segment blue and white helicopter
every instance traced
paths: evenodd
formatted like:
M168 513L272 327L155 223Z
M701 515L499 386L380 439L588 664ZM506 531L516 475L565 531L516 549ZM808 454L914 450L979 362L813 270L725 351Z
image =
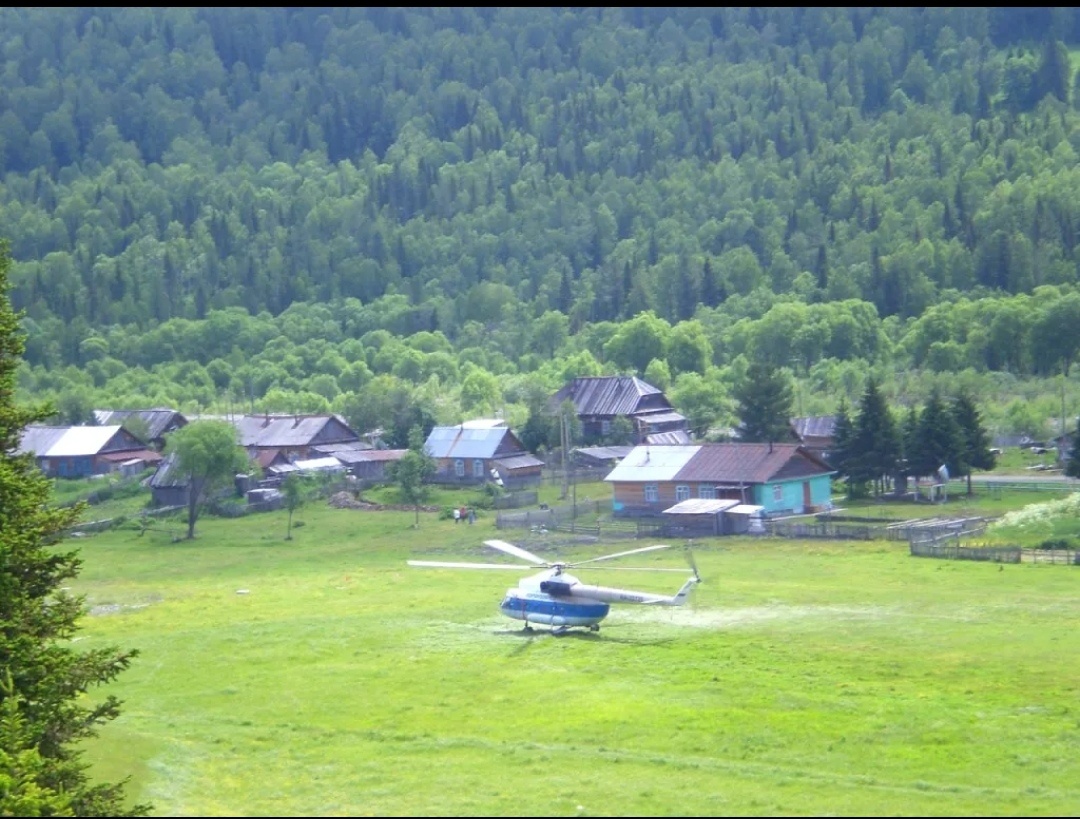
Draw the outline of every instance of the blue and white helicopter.
M524 630L529 631L534 623L551 626L553 634L560 635L575 627L582 627L594 632L599 630L599 623L608 615L611 603L627 603L662 606L681 606L685 604L694 585L700 582L700 577L690 555L691 569L679 569L648 567L607 567L627 571L691 572L691 576L673 596L585 584L565 572L566 569L631 555L670 548L670 545L654 545L575 562L549 562L526 550L501 540L486 540L484 544L524 561L529 567L545 569L538 574L521 579L517 586L508 590L499 608L501 613L509 618L525 621ZM521 571L522 567L509 564L408 560L409 565L419 567Z

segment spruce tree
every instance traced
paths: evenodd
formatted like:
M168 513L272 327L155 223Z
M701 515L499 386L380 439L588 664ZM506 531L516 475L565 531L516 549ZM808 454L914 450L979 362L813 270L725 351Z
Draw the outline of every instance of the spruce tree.
M1072 436L1072 445L1064 468L1064 472L1067 476L1080 478L1080 418L1078 418L1077 427Z
M49 417L51 407L19 408L14 401L16 373L24 348L24 338L8 295L10 259L6 243L0 244L0 670L0 815L15 815L68 813L80 816L123 816L147 813L148 805L126 806L122 784L92 784L78 744L119 714L119 701L111 695L92 703L82 697L93 687L110 681L127 668L137 652L105 648L79 652L70 645L84 611L83 598L69 594L64 588L82 567L77 550L66 550L60 545L65 531L76 522L82 507L63 509L51 505L51 483L35 465L32 454L15 454L25 426Z
M769 366L761 362L754 362L749 367L745 377L734 395L738 405L737 414L740 421L737 431L739 440L749 442L766 442L770 444L788 439L790 432L790 420L793 402L793 389L790 376L786 370Z
M961 432L952 413L941 397L937 389L933 389L918 419L914 453L909 466L914 474L920 476L932 476L944 464L952 474L963 474L966 465L963 460L963 441Z
M861 398L852 446L852 476L864 483L873 483L876 495L881 493L885 476L895 474L900 462L902 446L899 429L875 378L871 377Z
M990 437L982 422L981 415L972 397L962 390L955 398L951 407L953 417L957 425L960 436L960 465L967 479L967 495L972 495L971 474L973 469L990 470L996 465L996 458L990 450Z
M857 496L857 492L850 473L850 465L854 428L846 400L841 398L837 411L833 437L834 443L828 454L827 461L837 472L845 478L847 486L847 492L849 499Z

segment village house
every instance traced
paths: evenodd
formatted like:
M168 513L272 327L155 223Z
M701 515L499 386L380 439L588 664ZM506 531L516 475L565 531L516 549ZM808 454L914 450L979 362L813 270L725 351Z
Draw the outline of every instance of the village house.
M334 414L296 414L280 415L264 413L238 416L229 420L236 426L239 436L239 443L247 450L250 457L265 469L283 460L287 461L312 458L326 453L318 448L336 444L351 444L362 446L360 437L351 429L343 418Z
M611 435L616 418L625 418L630 421L633 432L633 443L670 444L686 444L691 442L686 418L676 411L662 391L634 376L577 377L549 399L548 411L555 414L564 401L571 400L582 425L582 441L586 444L599 444Z
M32 453L39 468L49 477L77 478L109 473L134 474L161 460L161 454L148 449L145 444L119 425L105 426L62 426L30 425L24 429L17 453Z
M539 484L544 463L527 451L502 419L478 419L451 426L434 427L425 442L426 451L436 461L437 471L431 482L457 484L477 484L490 480L501 481L508 489Z
M831 499L831 468L821 458L797 444L722 443L685 446L636 446L604 479L613 487L613 513L617 516L653 516L689 499L732 500L741 505L759 506L762 516L808 513L829 507Z
M160 452L164 449L166 435L186 425L188 421L186 417L176 410L161 408L146 410L93 410L94 422L100 426L121 425L139 437L145 436L144 442Z
M800 444L814 454L827 461L830 453L835 445L835 430L837 418L834 414L822 416L811 416L791 418L790 422L793 440Z

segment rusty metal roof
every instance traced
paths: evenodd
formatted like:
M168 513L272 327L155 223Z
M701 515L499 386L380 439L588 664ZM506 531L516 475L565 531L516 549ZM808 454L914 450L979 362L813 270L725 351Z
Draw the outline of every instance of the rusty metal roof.
M751 484L829 474L834 472L824 461L797 444L776 444L758 443L724 443L688 446L672 445L635 447L604 480L614 482L677 481L736 483Z
M796 444L741 443L704 444L673 479L683 481L699 481L720 480L728 482L759 483L825 474L830 474L833 470L821 460Z
M633 414L644 396L655 395L663 395L662 391L634 376L578 377L557 392L550 401L550 409L556 410L563 401L568 399L572 401L579 416L616 416Z

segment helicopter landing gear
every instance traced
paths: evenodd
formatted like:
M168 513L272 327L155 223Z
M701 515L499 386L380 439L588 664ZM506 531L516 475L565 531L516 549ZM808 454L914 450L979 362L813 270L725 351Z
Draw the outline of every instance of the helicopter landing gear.
M532 626L527 622L526 621L524 626L522 630L525 632L532 632L533 630Z
M568 626L559 626L552 629L552 635L557 636L562 636L568 632Z
M593 624L588 626L589 631L594 633L599 632L600 628L601 627L597 624Z

